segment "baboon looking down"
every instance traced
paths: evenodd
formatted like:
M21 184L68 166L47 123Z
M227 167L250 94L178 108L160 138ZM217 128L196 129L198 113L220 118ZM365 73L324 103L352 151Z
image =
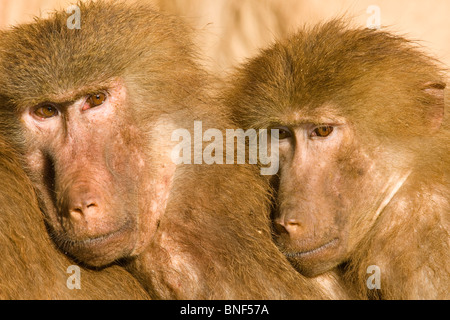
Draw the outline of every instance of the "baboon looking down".
M363 298L402 299L450 299L450 259L449 250L450 184L450 140L448 110L444 102L445 77L437 62L422 52L419 46L401 37L382 31L349 28L345 22L336 20L309 29L305 28L285 39L278 41L242 66L230 80L230 87L225 99L236 119L244 128L279 128L280 171L273 181L276 191L276 200L273 218L276 244L300 273L312 277L333 269L348 285L350 294ZM367 283L373 265L379 268L381 285L374 288Z

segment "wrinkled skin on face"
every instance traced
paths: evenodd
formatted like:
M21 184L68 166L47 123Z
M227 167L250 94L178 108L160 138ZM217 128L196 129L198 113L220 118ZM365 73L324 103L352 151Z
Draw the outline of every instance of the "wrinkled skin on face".
M159 183L151 183L154 175L142 174L150 171L146 161L146 151L150 146L142 143L146 134L136 127L127 99L127 90L121 81L118 80L104 86L95 93L78 95L75 99L66 101L63 97L27 108L23 111L21 117L26 129L27 149L25 154L33 181L36 185L47 214L47 221L52 235L59 246L82 261L86 261L91 265L103 265L117 259L140 251L140 247L146 242L144 235L154 229L161 210L151 203L167 196L165 192L156 191L159 187L168 190L168 178ZM158 162L153 165L153 172L160 172L166 170ZM143 194L154 195L151 199L139 196Z
M384 199L395 186L396 179L387 181L383 176L388 176L394 173L378 164L362 146L355 135L353 127L342 117L328 113L328 117L311 118L298 113L281 124L271 126L280 130L279 148L280 152L280 170L277 178L278 192L277 204L274 216L275 241L291 262L299 271L309 276L314 276L331 269L346 260L360 239L356 237L349 238L349 234L360 234L354 229L361 229L358 220L362 217L373 221Z

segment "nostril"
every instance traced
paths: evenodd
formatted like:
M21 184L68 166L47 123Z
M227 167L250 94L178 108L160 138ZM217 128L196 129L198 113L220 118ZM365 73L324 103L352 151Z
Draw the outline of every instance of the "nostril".
M71 211L76 212L82 214L82 209L80 208L74 208L72 209L71 210Z
M298 220L294 219L288 219L286 223L286 225L292 227L296 227L300 226L300 222Z
M302 225L300 221L299 220L290 218L291 219L286 219L281 222L277 224L278 226L277 230L281 230L280 234L283 233L288 234L291 236L293 236L299 233L302 229Z
M74 208L69 209L69 212L72 218L76 220L80 220L82 217L86 218L86 215L91 214L95 214L96 210L98 207L97 203L93 202L90 203L85 205L77 205L72 207Z
M276 220L274 223L274 228L276 233L279 234L279 235L288 233L288 232L285 227L283 222L279 220Z
M83 212L81 208L72 208L74 209L70 209L69 211L71 219L77 221L81 220L83 216Z

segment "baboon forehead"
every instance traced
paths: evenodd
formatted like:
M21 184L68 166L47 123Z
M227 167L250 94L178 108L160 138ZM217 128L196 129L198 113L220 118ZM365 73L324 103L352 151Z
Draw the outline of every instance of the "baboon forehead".
M352 84L362 78L377 78L396 79L403 83L409 83L416 85L416 80L424 76L435 77L434 81L439 80L441 73L436 60L426 55L418 44L405 38L386 31L363 28L352 28L343 20L334 20L319 24L311 28L306 27L277 42L248 63L244 70L252 81L259 83L266 83L279 88L291 87L294 92L318 92L322 95L327 92L335 93L344 87L351 88ZM261 73L260 77L254 74L255 70Z
M235 96L230 98L238 105L258 106L258 112L267 115L274 112L284 113L292 108L313 108L332 103L356 112L375 105L398 105L409 104L413 101L427 101L423 91L424 84L443 80L443 73L437 61L423 53L419 46L408 40L385 31L349 27L344 21L336 20L300 30L284 39L280 40L251 60L239 69L233 83Z
M56 95L62 90L69 90L93 83L104 82L112 78L121 76L129 69L144 71L163 72L158 65L172 63L173 52L180 51L189 52L190 37L186 28L171 17L164 17L150 7L137 4L127 5L122 2L97 1L85 4L81 3L66 10L58 11L46 19L37 18L33 23L21 25L4 32L0 40L0 57L2 73L0 80L3 94L10 97L29 97L29 100L49 94Z

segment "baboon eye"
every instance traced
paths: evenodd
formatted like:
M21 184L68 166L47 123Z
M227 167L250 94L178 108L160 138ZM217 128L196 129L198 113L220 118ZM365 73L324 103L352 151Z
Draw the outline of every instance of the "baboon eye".
M45 119L57 116L58 115L58 111L56 107L50 104L46 105L40 106L39 107L35 109L34 113L39 117Z
M270 129L277 129L279 133L278 135L278 139L281 140L287 139L291 137L292 135L291 131L288 128L284 127L275 127Z
M316 127L311 134L311 137L327 137L333 132L334 128L331 126L318 126L320 127Z
M107 97L107 96L105 93L101 92L97 93L96 93L89 96L86 102L88 105L83 107L83 111L89 109L89 108L93 108L101 105L106 101Z

